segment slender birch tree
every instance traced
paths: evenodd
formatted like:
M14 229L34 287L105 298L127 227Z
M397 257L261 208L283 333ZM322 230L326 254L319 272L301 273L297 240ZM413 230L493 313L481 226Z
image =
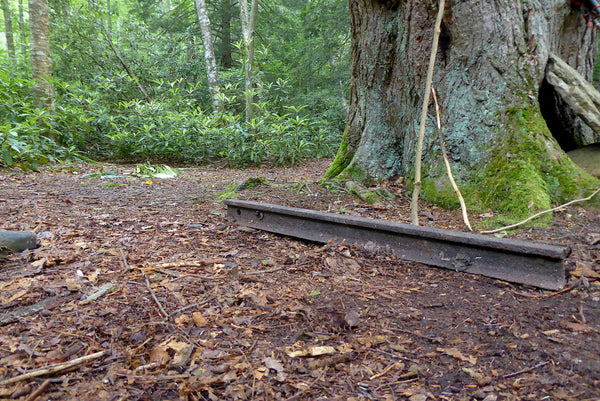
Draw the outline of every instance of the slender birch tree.
M18 15L19 35L20 47L22 56L25 57L27 53L27 45L25 29L24 15L23 4L23 0L18 0Z
M253 91L253 75L254 53L254 41L256 21L258 12L258 0L252 0L251 4L250 13L248 13L248 4L247 0L240 0L240 17L244 42L245 54L245 77L246 109L246 121L250 121L252 117Z
M208 16L205 0L195 0L195 4L198 17L198 21L201 29L204 51L204 57L206 66L209 89L214 111L223 111L223 103L219 96L219 87L218 74L215 56L211 29L210 24L210 20Z
M49 35L49 10L47 0L29 0L30 35L31 45L31 53L32 75L35 82L33 88L33 97L34 105L48 110L54 110L54 99L51 81L52 75L52 65L50 56Z

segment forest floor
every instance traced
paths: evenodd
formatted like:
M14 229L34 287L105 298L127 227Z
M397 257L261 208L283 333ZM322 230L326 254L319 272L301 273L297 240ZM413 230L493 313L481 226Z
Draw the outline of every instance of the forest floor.
M239 198L284 205L408 223L410 197L403 188L389 187L399 195L396 200L372 207L345 192L328 190L317 184L331 160L316 160L297 167L236 170L211 168L183 169L181 176L169 180L132 178L132 166L103 165L103 171L115 171L115 178L83 177L100 169L99 165L84 164L25 174L16 170L0 171L0 229L35 231L41 243L40 248L0 258L0 398L27 400L441 400L600 400L600 212L575 206L556 213L548 227L521 229L510 237L572 246L573 252L566 262L569 277L566 291L552 292L473 275L401 261L386 252L352 245L317 245L241 227L228 220L219 193L251 177L264 177L270 183L238 191ZM422 224L463 231L460 213L422 204ZM472 215L472 222L479 224L490 214ZM37 368L50 368L41 375Z

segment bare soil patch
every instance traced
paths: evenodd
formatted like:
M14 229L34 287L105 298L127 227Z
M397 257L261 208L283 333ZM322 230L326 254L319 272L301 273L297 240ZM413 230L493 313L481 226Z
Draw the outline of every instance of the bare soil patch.
M84 178L83 173L98 172L99 166L85 165L27 174L16 171L0 171L0 229L36 231L42 247L0 259L0 397L24 400L544 400L600 400L600 212L577 207L556 213L552 224L545 228L526 228L513 235L517 238L570 245L574 250L566 265L571 273L567 290L555 293L401 261L384 251L348 245L317 245L239 227L226 220L226 209L216 194L250 177L265 177L270 183L238 191L240 198L278 204L404 222L409 222L409 196L400 188L390 187L400 195L395 201L372 207L345 193L328 190L316 184L331 161L317 160L293 168L232 170L214 169L184 169L180 178L165 180L133 178L129 166L103 166L118 173L114 178ZM460 213L424 204L421 221L434 227L463 230ZM11 378L90 355L95 358L56 372L9 382Z

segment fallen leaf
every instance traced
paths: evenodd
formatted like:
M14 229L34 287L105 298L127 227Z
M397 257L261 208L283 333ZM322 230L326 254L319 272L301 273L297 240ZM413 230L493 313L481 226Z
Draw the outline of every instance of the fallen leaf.
M472 364L475 365L477 361L477 358L472 356L465 356L462 352L455 348L445 348L437 347L436 350L443 353L462 361L467 361Z
M48 261L47 258L42 258L40 259L35 261L31 263L32 266L36 268L42 268L46 265Z
M573 322L561 321L559 325L564 328L573 331L580 332L584 333L592 331L596 331L595 329L590 326L586 324L582 324Z
M288 349L286 352L289 357L313 357L323 355L330 355L336 352L334 347L330 346L310 346L305 348L293 351Z
M285 381L286 377L283 365L278 361L273 358L267 357L263 359L263 363L264 362L266 367L271 370L275 370L277 373L276 380L281 382Z
M192 319L197 328L201 328L206 327L208 324L208 320L203 316L201 312L194 312L192 315Z
M159 346L157 346L150 350L149 354L150 358L150 362L154 362L159 364L162 365L166 365L170 358L169 354L163 349Z
M583 262L577 262L575 270L571 272L571 275L578 278L582 276L582 275L589 279L600 279L600 273L597 272L593 270L589 267L587 263Z
M190 317L188 315L184 314L183 314L175 319L175 324L179 326L183 326L187 325L190 321Z

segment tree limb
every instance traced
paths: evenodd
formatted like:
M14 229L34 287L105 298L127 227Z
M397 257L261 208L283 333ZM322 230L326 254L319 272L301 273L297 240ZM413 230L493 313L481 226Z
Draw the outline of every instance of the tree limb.
M435 24L433 40L427 73L421 117L419 134L417 146L415 165L415 178L411 204L411 223L414 225L419 225L418 212L418 201L421 188L421 163L425 130L425 126L429 101L429 95L431 88L436 57L440 33L441 22L445 6L445 0L440 0L438 12Z
M551 209L545 210L535 214L520 222L497 229L493 230L482 231L481 234L491 234L510 229L515 228L528 222L540 216L551 212L556 211L575 203L583 202L591 200L596 194L600 193L600 187L594 191L591 195L585 198L580 199L576 199L564 204Z
M467 210L464 200L460 191L455 181L452 173L450 164L448 159L446 150L444 140L442 136L440 116L439 107L435 90L436 89L432 88L432 93L435 105L437 121L438 137L440 141L440 145L443 157L446 167L449 180L459 200L461 207L462 214L464 223L468 227L469 231L473 231L469 221Z
M0 382L0 386L6 385L33 378L45 375L58 373L67 370L71 368L99 358L109 354L110 350L105 350L96 353L77 358L67 362L48 366L31 371Z

